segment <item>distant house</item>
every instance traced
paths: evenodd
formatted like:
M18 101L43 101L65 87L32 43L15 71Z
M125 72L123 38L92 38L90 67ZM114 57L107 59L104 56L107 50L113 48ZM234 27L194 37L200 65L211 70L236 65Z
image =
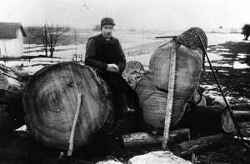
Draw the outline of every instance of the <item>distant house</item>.
M23 52L23 40L25 36L26 38L26 34L23 27L20 23L8 23L0 22L0 57L14 57L21 56Z

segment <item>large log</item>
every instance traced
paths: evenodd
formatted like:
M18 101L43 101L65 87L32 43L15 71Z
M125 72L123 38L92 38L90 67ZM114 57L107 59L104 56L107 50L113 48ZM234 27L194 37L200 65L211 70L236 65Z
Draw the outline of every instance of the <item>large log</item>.
M223 144L226 140L225 141L226 137L224 134L215 134L217 135L213 135L199 138L194 140L186 141L174 146L173 150L177 155L184 156L189 155L195 152L200 151L212 146L217 145L217 146Z
M156 135L152 135L148 133L144 132L136 132L138 133L126 134L128 135L123 135L124 146L127 147L133 147L149 145L158 145L158 146L162 143L163 137L163 136ZM190 139L190 130L188 129L178 129L180 130L176 130L170 131L168 144L172 144L184 141Z
M0 65L0 128L1 134L10 132L11 131L19 127L24 124L24 120L23 116L24 116L23 112L22 103L22 92L25 84L21 75L16 71L10 68L3 65Z
M68 149L68 144L75 115L77 108L78 95L84 95L79 99L81 100L79 116L75 129L74 145L76 148L87 144L96 132L107 129L112 123L113 118L112 106L109 89L104 81L98 77L94 71L90 67L81 65L71 62L62 63L46 67L34 74L26 86L24 92L23 101L25 112L25 116L28 127L31 131L36 140L47 146L60 149Z
M234 110L232 111L235 118L240 119L250 119L250 105L248 104L236 104L238 105L233 105L230 107ZM210 105L212 106L204 106L194 109L197 110L197 109L200 110L202 109L203 110L212 111L220 113L224 110L224 106L214 105Z

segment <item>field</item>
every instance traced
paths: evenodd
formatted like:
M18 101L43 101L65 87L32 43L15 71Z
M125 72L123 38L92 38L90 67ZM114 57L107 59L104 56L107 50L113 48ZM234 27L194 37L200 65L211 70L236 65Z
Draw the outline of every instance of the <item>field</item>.
M238 34L220 33L207 33L209 45L208 50L208 54L213 65L222 81L222 84L229 93L227 98L232 99L232 96L237 96L238 100L247 101L250 96L248 96L247 81L248 70L250 66L249 56L250 52L248 42L242 42L242 35ZM65 61L84 61L85 51L85 46L87 38L95 34L95 32L87 31L79 34L83 40L81 44L78 43L69 45L58 45L55 49L54 57L52 58L44 57L43 45L29 44L25 44L24 55L27 57L22 59L2 60L0 62L8 66L16 68L27 73L32 74L47 65ZM169 39L155 39L156 36L165 35L176 35L181 32L168 32L160 31L162 32L142 31L132 31L122 30L120 31L115 31L115 35L120 41L128 61L134 60L139 61L147 68L149 63L150 57L156 47L168 40ZM208 89L212 89L213 81L211 78L210 70L206 62L206 69L204 72L201 84ZM241 87L233 86L232 80L239 79L238 76L240 76L241 81L237 84ZM208 83L211 86L207 86ZM36 58L29 58L34 57Z

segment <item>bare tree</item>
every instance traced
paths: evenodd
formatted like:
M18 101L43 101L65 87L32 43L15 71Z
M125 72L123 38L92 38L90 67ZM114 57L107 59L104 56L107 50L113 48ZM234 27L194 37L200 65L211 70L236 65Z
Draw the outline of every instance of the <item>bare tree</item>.
M48 56L48 39L47 35L48 37L47 26L48 25L44 24L42 36L41 38L42 38L43 47L44 47L45 56Z
M42 39L44 47L45 55L48 56L48 52L50 52L50 57L53 57L56 45L63 35L64 34L70 30L68 27L55 26L51 25L44 25L43 34Z
M28 43L42 44L43 48L42 50L44 50L45 54L45 56L48 56L48 40L46 36L47 36L47 26L45 23L45 25L41 27L39 26L32 26L27 28L26 30L28 34Z
M58 44L58 42L63 40L63 35L71 29L68 27L59 26L47 25L49 24L45 24L42 26L32 26L27 28L29 39L28 37L28 41L37 44L42 44L43 49L41 49L45 52L45 56L48 56L53 57L56 45Z

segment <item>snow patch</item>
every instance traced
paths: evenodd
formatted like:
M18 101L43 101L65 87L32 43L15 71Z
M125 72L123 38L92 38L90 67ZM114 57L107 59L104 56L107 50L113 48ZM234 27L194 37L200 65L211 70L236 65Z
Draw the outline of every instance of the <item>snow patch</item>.
M234 69L245 69L250 68L250 66L249 65L245 63L241 63L238 61L234 61L233 66Z

